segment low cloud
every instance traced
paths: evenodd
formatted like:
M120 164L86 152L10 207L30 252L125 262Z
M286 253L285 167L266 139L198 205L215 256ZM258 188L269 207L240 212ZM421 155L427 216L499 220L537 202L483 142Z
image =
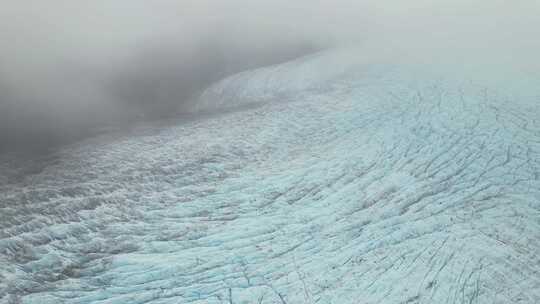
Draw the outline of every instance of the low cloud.
M353 44L366 51L360 55L380 61L436 63L444 61L464 66L472 64L509 65L535 72L540 68L537 56L540 52L539 29L540 4L533 0L504 1L500 0L454 1L353 1L347 0L325 1L258 1L236 0L226 1L144 0L88 1L58 0L52 1L4 0L0 12L0 139L0 151L16 147L29 150L80 137L101 126L130 123L142 119L153 119L184 111L185 102L213 82L230 74L256 67L285 61L322 48Z

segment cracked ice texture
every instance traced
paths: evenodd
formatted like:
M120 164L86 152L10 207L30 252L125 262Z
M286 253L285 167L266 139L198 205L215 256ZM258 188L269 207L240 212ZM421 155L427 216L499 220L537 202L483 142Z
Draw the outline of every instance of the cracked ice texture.
M237 74L210 87L201 97L200 110L249 104L259 105L170 126L147 127L127 136L101 136L62 149L55 154L18 167L3 160L0 195L0 303L491 303L540 303L540 111L536 87L489 87L411 67L351 63L350 52L325 52L284 64Z

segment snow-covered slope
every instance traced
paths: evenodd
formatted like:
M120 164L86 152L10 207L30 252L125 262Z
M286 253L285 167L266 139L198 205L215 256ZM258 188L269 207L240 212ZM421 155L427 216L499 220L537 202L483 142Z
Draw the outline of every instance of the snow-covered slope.
M320 53L292 62L235 75L212 86L201 96L200 110L256 104L260 105L171 126L147 128L129 136L103 136L65 148L53 156L17 168L6 162L1 164L0 211L0 303L481 303L540 303L540 108L534 86L486 86L445 74L442 70L361 63L350 51Z

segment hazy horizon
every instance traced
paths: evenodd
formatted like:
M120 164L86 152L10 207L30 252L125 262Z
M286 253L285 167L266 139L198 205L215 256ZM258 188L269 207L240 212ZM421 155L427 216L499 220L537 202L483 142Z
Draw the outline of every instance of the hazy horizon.
M0 151L16 146L26 150L49 145L64 138L77 137L98 126L152 119L182 112L184 103L213 82L233 73L252 68L285 61L319 49L356 44L366 58L373 58L373 62L436 63L444 62L454 64L458 68L466 68L473 64L491 65L500 68L512 65L523 70L538 71L540 44L535 38L539 27L540 3L531 0L513 1L425 1L382 3L375 1L321 1L314 3L306 1L208 1L96 1L90 2L58 0L53 2L21 1L4 1L0 13L0 98Z

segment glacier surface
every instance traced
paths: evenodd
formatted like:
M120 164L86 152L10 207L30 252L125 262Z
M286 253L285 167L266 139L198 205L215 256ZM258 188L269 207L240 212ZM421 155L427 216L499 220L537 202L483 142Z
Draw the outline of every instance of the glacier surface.
M325 51L287 63L240 73L214 84L196 101L197 111L231 110L172 125L146 126L129 134L103 135L65 147L51 155L21 164L4 157L0 165L0 303L338 303L540 303L540 97L538 83L527 81L517 84L498 85L461 78L456 73L411 66L362 63L351 51Z

